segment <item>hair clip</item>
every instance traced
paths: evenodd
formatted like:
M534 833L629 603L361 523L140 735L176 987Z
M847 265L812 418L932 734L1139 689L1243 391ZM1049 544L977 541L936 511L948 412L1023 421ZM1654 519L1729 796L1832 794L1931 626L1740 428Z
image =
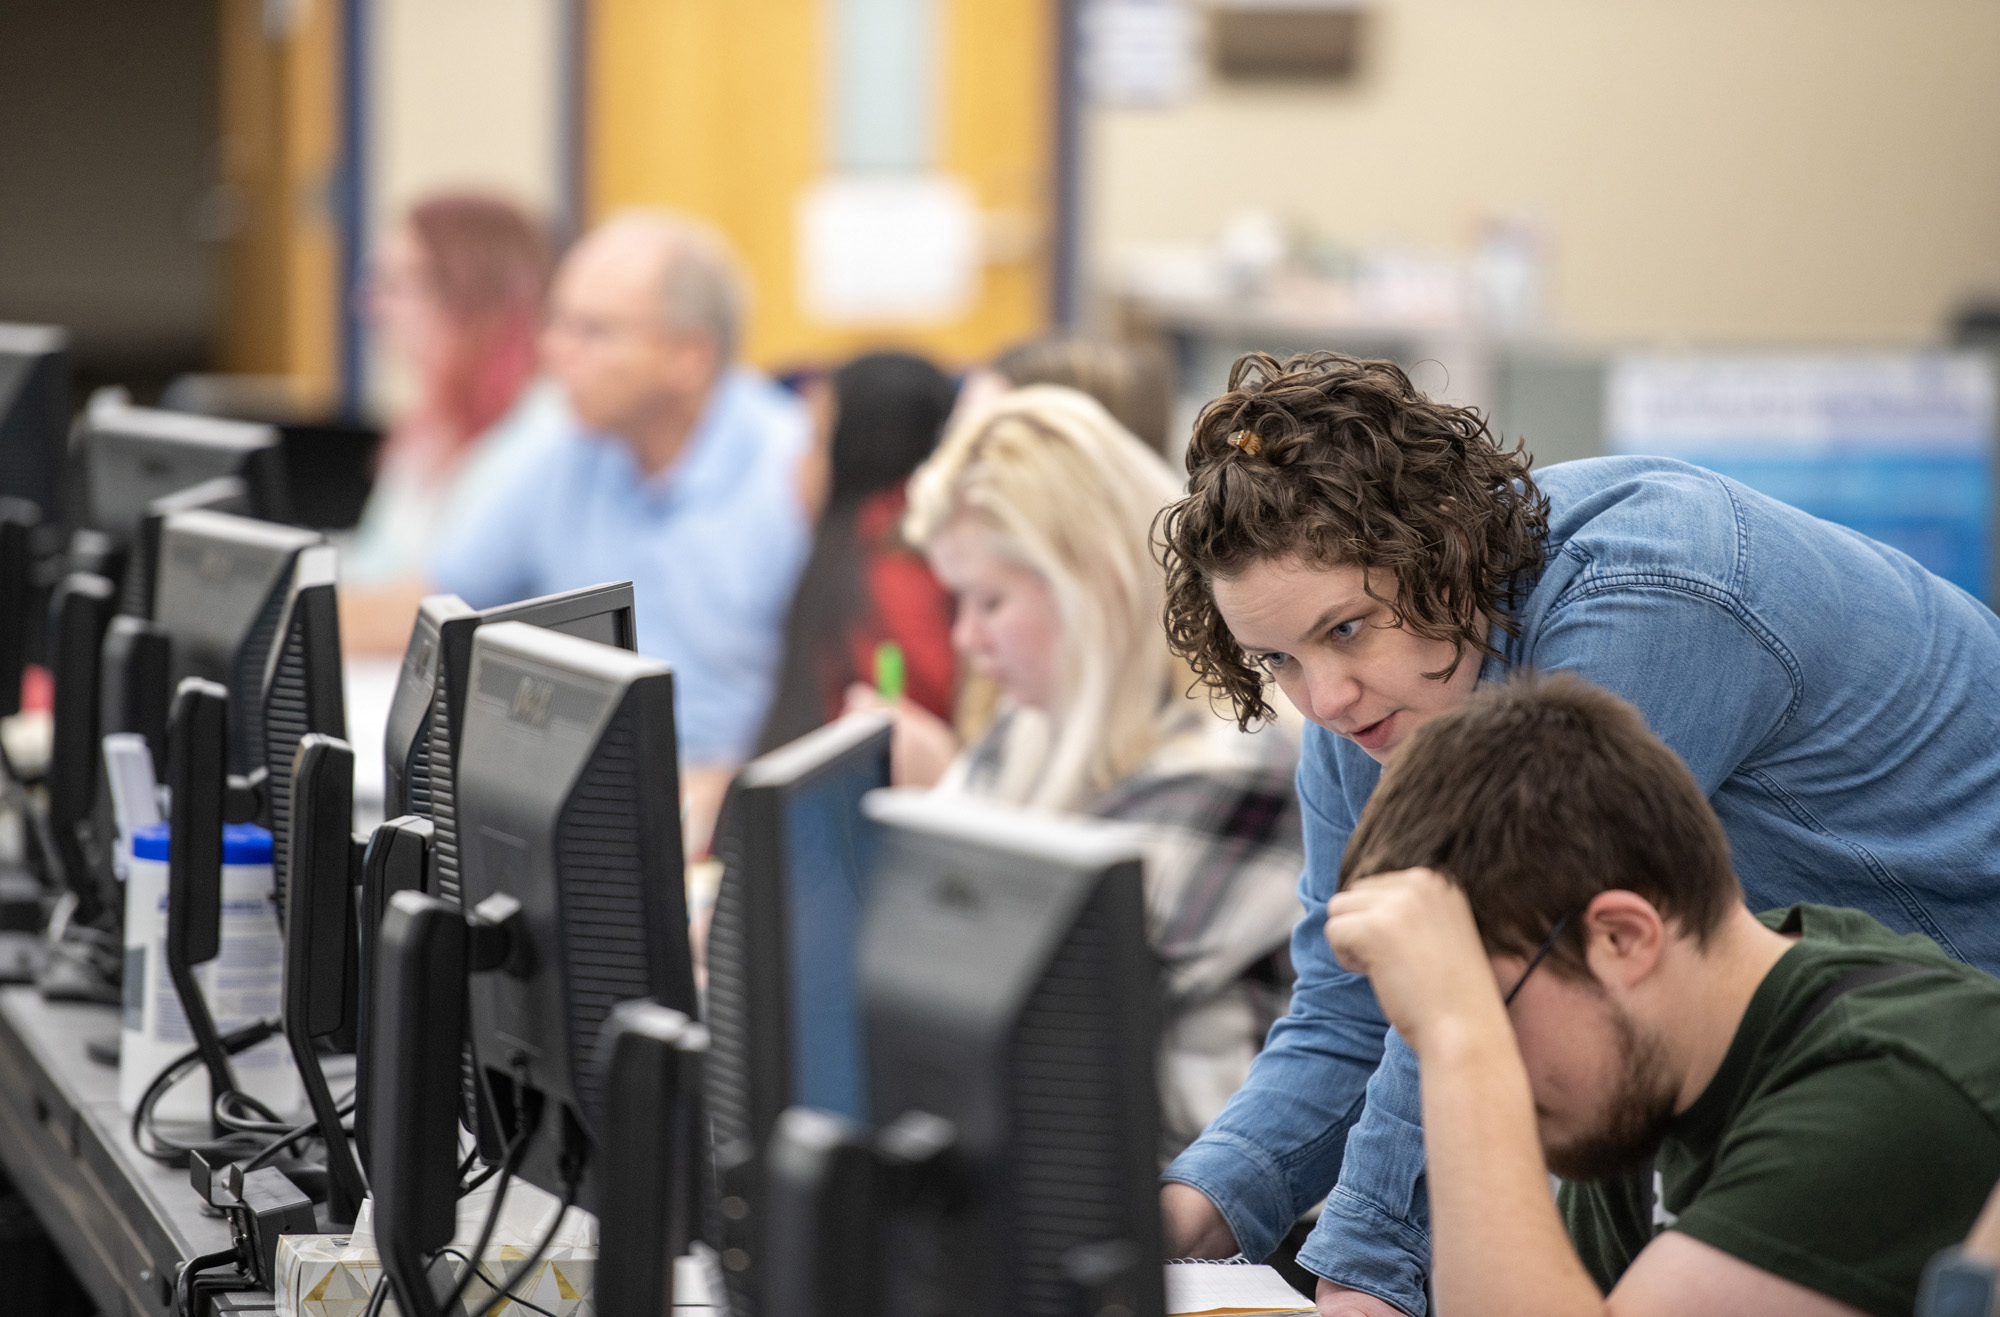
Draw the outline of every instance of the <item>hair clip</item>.
M1248 429L1241 429L1232 433L1227 440L1227 444L1252 457L1260 455L1263 447L1261 437L1255 432Z

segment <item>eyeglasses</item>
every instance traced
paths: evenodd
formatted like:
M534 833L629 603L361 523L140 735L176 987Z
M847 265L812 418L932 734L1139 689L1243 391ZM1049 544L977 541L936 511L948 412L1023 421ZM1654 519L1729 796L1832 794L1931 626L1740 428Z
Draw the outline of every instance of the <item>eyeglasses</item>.
M1510 1006L1528 979L1551 951L1573 916L1573 912L1559 919L1530 959L1523 972L1503 999L1503 1007Z

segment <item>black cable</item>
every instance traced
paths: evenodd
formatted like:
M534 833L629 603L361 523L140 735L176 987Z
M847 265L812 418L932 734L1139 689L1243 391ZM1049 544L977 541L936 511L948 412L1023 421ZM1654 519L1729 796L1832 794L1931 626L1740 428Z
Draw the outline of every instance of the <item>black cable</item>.
M490 1317L497 1306L504 1302L523 1302L511 1293L539 1264L551 1245L568 1211L576 1201L579 1176L566 1181L559 1207L545 1234L532 1253L516 1267L506 1281L477 1313L469 1313L467 1317ZM469 1279L476 1267L469 1267L467 1275ZM483 1247L478 1256L483 1257Z
M470 1195L499 1173L500 1167L496 1165L486 1167L470 1181L461 1184L458 1196L462 1198Z
M260 1102L244 1093L233 1091L222 1095L217 1100L214 1113L218 1122L233 1131L256 1134L283 1135L285 1143L295 1140L301 1130L309 1132L319 1129L316 1119L302 1126L295 1126L279 1118ZM226 1110L226 1104L241 1101L252 1105L264 1115L264 1119L246 1119ZM352 1114L355 1104L351 1095L336 1108L337 1115L344 1116ZM342 1126L344 1132L351 1132L348 1126Z
M211 1114L228 1132L219 1139L185 1143L159 1132L154 1126L156 1107L172 1087L195 1072L203 1063L198 1049L191 1049L169 1062L149 1084L134 1113L130 1135L138 1149L154 1160L171 1164L185 1154L200 1153L206 1158L251 1156L244 1173L266 1166L287 1148L321 1132L317 1119L297 1126L287 1125L258 1098L234 1089L215 1096ZM262 1020L229 1033L220 1038L225 1054L234 1055L283 1032L278 1021ZM335 1109L339 1116L352 1114L356 1097L350 1091ZM240 1117L231 1109L238 1104L251 1110L259 1119ZM341 1132L352 1133L345 1125Z
M256 1133L280 1133L290 1127L267 1106L250 1094L237 1090L229 1090L215 1095L212 1102L212 1114L217 1123L228 1129ZM250 1116L240 1116L232 1108L239 1103L252 1111ZM271 1126L267 1130L259 1126Z
M378 1278L366 1306L362 1312L360 1317L378 1317L389 1288L386 1269Z
M509 1184L526 1152L535 1132L534 1126L528 1126L518 1135L504 1157L500 1172L500 1178L477 1242L472 1251L473 1257L483 1257L497 1226ZM450 1313L459 1302L472 1278L473 1273L469 1270L457 1280L449 1297L440 1307L443 1312Z
M246 1175L271 1163L283 1149L318 1133L320 1128L316 1119L284 1130L279 1138L259 1152L244 1165L242 1172ZM351 1135L351 1130L343 1126L343 1132Z
M176 1317L192 1317L192 1288L196 1274L238 1259L237 1249L232 1248L198 1256L185 1263L176 1279L172 1310Z
M236 1134L215 1140L185 1143L162 1134L153 1128L154 1108L170 1089L202 1064L199 1049L190 1049L168 1063L149 1084L134 1111L130 1131L134 1143L144 1154L157 1161L172 1163L185 1153L200 1152L205 1156L253 1151L256 1146L247 1142L249 1136ZM260 1020L224 1035L220 1040L226 1054L233 1055L256 1045L281 1032L277 1021Z
M555 1313L518 1296L508 1295L510 1301L519 1306L548 1317L558 1317ZM475 1269L480 1279L495 1289L496 1298L501 1294L496 1279L488 1274L484 1267L480 1266ZM472 1261L462 1252L453 1248L440 1249L441 1255L455 1257L466 1263L468 1267L473 1266Z

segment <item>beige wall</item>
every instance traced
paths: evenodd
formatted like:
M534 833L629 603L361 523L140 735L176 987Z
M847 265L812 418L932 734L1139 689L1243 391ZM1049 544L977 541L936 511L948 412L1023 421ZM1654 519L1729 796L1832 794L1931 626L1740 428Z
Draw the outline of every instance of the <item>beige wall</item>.
M1123 242L1203 241L1235 209L1268 205L1353 244L1388 239L1463 251L1484 213L1536 212L1553 235L1549 297L1555 326L1590 339L1629 341L1914 341L1937 335L1946 312L1973 287L2000 290L2000 4L1984 0L1374 0L1364 75L1346 90L1208 88L1173 110L1093 110L1086 147L1089 251L1099 261Z
M547 221L556 218L561 192L561 0L371 0L373 56L371 61L369 187L372 238L381 234L409 203L441 188L474 187L513 198ZM412 386L399 364L371 350L367 391L380 414L395 414Z
M500 190L550 216L559 198L559 0L372 0L373 21L371 207L379 226L415 197L444 186L473 185Z

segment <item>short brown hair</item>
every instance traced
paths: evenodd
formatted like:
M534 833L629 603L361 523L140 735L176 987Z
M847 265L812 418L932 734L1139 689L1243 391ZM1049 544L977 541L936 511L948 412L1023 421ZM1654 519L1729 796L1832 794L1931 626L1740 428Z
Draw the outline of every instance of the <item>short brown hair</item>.
M1211 583L1266 559L1295 555L1313 563L1385 569L1395 580L1394 595L1368 593L1394 610L1396 624L1423 638L1454 642L1455 660L1435 677L1448 678L1468 652L1492 654L1485 627L1493 622L1514 633L1510 609L1518 583L1541 566L1547 504L1529 475L1531 459L1518 443L1511 450L1496 441L1480 413L1423 397L1398 365L1321 351L1280 362L1263 352L1243 356L1232 367L1229 390L1206 406L1197 421L1187 454L1189 494L1163 514L1156 534L1169 583L1164 617L1170 640L1212 692L1228 698L1241 725L1272 716L1262 671L1249 662L1214 605Z
M1165 453L1171 396L1168 366L1164 352L1155 347L1072 335L1053 335L1018 344L993 360L992 369L1017 388L1045 382L1075 388L1095 398L1116 420L1157 453Z
M1474 692L1466 703L1423 724L1393 756L1349 840L1340 870L1340 885L1371 874L1415 867L1438 869L1465 891L1486 946L1493 952L1530 956L1561 918L1573 918L1550 956L1574 974L1583 973L1583 939L1574 917L1603 890L1634 891L1703 944L1743 894L1731 867L1727 837L1691 771L1649 728L1636 708L1568 673L1547 678L1524 674Z

